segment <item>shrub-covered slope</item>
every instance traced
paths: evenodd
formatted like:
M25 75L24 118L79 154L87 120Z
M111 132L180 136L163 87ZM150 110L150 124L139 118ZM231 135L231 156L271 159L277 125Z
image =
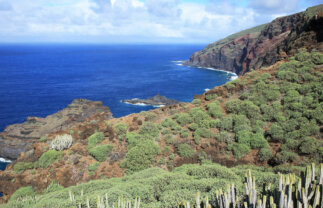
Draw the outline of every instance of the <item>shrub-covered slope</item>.
M21 155L17 162L8 167L6 171L0 173L0 192L5 193L1 200L6 201L19 188L25 186L31 186L38 192L42 192L55 180L65 187L95 179L117 177L146 169L155 166L168 170L189 163L196 163L207 164L211 161L220 163L227 166L243 164L276 165L289 163L301 165L311 162L322 162L323 154L322 128L323 120L323 54L319 52L302 50L295 57L291 57L289 61L281 62L260 71L253 71L238 79L211 90L202 95L197 95L192 103L182 103L120 118L107 120L105 115L97 115L89 118L84 122L64 131L53 132L33 145L33 149ZM65 135L72 135L72 145L69 137Z

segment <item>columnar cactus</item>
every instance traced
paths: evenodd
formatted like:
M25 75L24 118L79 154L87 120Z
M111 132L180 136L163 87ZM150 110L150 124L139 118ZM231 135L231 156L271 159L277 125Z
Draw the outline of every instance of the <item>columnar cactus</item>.
M323 208L323 164L320 165L320 174L318 178L315 174L315 164L307 167L306 170L299 179L293 174L284 175L279 173L279 185L277 189L271 191L271 184L266 185L261 193L257 194L255 178L251 176L251 171L248 171L245 175L245 194L239 198L237 198L235 189L233 184L227 188L224 192L221 189L216 192L214 206L210 205L207 198L204 202L200 200L200 194L197 195L195 208L200 208L203 203L205 208ZM183 202L180 208L190 208L189 202Z

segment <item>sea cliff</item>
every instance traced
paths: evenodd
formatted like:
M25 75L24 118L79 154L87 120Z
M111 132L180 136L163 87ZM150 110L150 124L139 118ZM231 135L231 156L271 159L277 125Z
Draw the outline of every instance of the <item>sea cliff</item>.
M230 71L240 75L242 75L249 71L260 69L265 66L269 66L280 60L284 60L289 56L295 54L297 50L303 47L323 51L322 46L318 43L323 41L323 33L322 29L323 21L323 4L315 7L309 8L306 11L288 16L278 18L270 23L258 26L232 35L209 45L201 51L195 52L185 64L191 66L208 67Z

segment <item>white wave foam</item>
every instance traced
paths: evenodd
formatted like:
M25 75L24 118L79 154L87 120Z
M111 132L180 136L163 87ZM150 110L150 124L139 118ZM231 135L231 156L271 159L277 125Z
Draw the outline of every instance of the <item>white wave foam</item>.
M175 64L179 66L183 66L183 64Z
M134 103L136 104L133 103L122 101L121 102L128 104L142 106L149 106L147 104L143 103Z
M0 162L5 163L11 163L12 161L11 160L7 160L3 158L0 158Z
M182 63L186 61L177 60L179 61L171 61L174 63Z
M230 79L232 80L232 81L238 78L238 76L236 75L232 76L231 77Z
M203 69L207 69L211 70L224 72L228 74L230 74L234 76L238 77L238 75L236 73L224 70L212 68L210 67L206 67ZM200 68L204 68L202 67L197 67Z
M211 89L207 88L205 89L203 90L205 91L209 91Z
M150 105L143 103L135 103L125 102L121 101L121 102L132 105L143 106L148 106L159 107L163 107L166 105Z

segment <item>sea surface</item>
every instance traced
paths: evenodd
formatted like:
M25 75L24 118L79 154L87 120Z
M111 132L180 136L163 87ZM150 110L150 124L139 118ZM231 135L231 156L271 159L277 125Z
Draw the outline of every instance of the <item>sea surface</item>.
M194 95L204 93L206 89L211 89L216 86L222 85L231 79L233 75L227 72L183 66L180 61L188 59L192 53L202 49L206 45L85 45L43 44L39 45L17 44L0 45L0 132L8 125L24 122L27 116L45 117L64 108L76 98L83 98L102 101L104 105L109 106L114 117L118 117L154 108L150 106L140 106L122 103L121 100L126 99L151 97L158 93L167 97L181 101L188 102L192 101ZM0 162L0 168L4 169L4 164Z

